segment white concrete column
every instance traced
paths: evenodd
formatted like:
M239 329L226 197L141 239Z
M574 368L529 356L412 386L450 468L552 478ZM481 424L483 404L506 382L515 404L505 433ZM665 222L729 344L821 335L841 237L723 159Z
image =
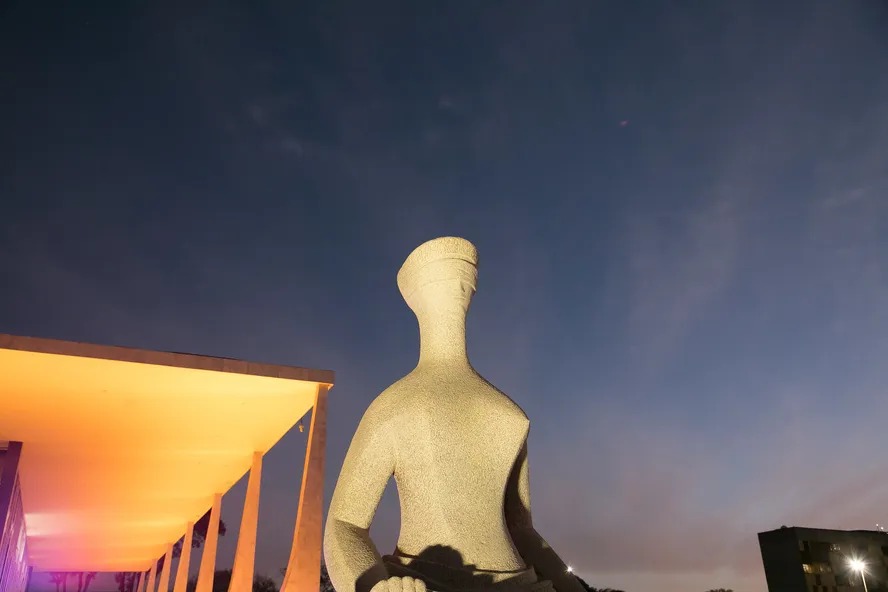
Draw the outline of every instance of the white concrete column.
M295 529L291 550L281 592L303 592L316 590L320 582L320 569L322 550L323 522L323 485L326 439L327 403L328 385L319 385L313 410L308 439Z
M222 494L216 493L214 498L210 513L208 528L201 558L201 562L195 592L211 592L213 587L217 548L218 544Z
M177 568L176 577L174 584L173 592L186 592L186 588L190 565L190 559L192 548L194 522L188 522L181 552Z
M137 586L133 587L136 592L145 592L146 582L146 572L140 572L134 575L139 578Z
M256 544L262 463L263 453L258 451L253 454L252 466L249 475L246 495L236 550L232 570L229 592L252 592Z
M147 583L147 588L145 592L156 592L156 574L157 560L155 559L152 563L149 572Z
M173 543L169 543L165 556L159 579L158 588L158 592L169 592L169 585L171 568L173 547Z

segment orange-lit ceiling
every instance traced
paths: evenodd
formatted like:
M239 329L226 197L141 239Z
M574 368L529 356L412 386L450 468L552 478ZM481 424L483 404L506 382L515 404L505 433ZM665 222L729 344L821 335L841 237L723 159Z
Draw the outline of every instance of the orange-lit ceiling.
M184 533L187 522L196 520L209 509L215 492L225 493L249 468L253 451L267 451L313 406L318 385L333 385L333 372L249 363L225 359L0 335L0 440L23 441L20 472L30 564L40 571L143 571Z

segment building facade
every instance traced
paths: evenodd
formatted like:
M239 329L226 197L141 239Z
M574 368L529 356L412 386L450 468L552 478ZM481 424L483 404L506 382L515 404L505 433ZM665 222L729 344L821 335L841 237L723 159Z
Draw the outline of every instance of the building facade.
M27 576L29 571L26 562L26 540L22 500L18 472L18 466L21 449L21 442L0 442L0 592L23 590L26 586Z
M133 349L0 334L0 592L25 592L29 578L56 572L122 572L139 574L138 592L186 592L195 522L210 516L197 579L197 592L212 592L222 497L244 474L249 476L228 592L252 591L263 456L306 415L311 412L301 488L292 498L297 509L292 545L281 592L316 591L320 575L327 392L333 386L334 372L186 354ZM182 551L173 570L173 547L181 539Z
M862 592L865 588L869 592L888 592L888 533L881 531L871 531L863 530L849 531L784 526L775 530L759 533L758 537L769 592ZM854 561L862 562L865 572L861 573L852 566Z

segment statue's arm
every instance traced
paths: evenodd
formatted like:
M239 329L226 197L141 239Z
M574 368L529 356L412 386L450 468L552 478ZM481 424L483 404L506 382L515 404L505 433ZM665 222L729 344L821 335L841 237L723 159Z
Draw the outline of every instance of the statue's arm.
M526 440L516 461L508 482L505 500L505 514L508 528L517 549L526 563L534 568L542 579L550 580L558 592L586 592L577 578L568 572L566 565L557 554L534 528L531 516L527 445Z
M369 409L356 431L344 461L329 508L324 537L324 555L331 581L338 592L369 592L375 584L389 577L379 554L369 535L369 528L387 483L394 471L394 453L386 426Z

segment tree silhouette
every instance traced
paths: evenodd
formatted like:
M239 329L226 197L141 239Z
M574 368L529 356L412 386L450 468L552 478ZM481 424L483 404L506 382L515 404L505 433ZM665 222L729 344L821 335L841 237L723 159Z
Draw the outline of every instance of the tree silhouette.
M98 572L50 572L50 582L56 585L56 592L67 592L67 582L69 577L76 575L78 580L77 592L87 592L91 583L96 576Z
M254 578L252 592L278 592L278 588L274 581L269 577L262 575L256 575Z
M139 574L132 572L117 572L114 577L116 582L118 583L118 592L133 592L136 588L138 582Z
M325 562L321 562L320 588L320 592L336 592L329 575Z
M50 579L51 583L55 584L56 588L56 592L66 591L67 586L67 582L68 572L50 572Z
M336 592L331 580L324 561L321 561L320 572L319 592ZM279 569L281 576L286 576L287 567Z
M576 575L575 576L580 583L587 592L624 592L620 590L608 588L599 589L591 586L582 578Z

